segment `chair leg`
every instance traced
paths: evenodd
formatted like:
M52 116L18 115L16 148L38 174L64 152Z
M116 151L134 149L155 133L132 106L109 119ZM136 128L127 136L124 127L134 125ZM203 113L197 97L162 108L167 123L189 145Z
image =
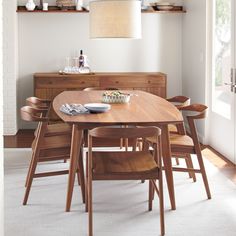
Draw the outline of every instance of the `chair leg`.
M198 161L200 168L202 176L206 191L208 199L211 199L211 195L208 182L206 173L203 160L202 156L201 151L198 151L197 154Z
M159 199L160 215L160 221L161 235L163 236L165 233L165 229L164 214L164 203L163 190L163 186L162 177L161 177L158 182L159 182Z
M192 158L190 154L187 154L188 162L189 163L189 167L193 169L193 165ZM196 182L196 176L195 172L191 172L191 178L193 178L193 182Z
M148 206L149 211L152 211L153 203L153 194L154 190L153 192L153 186L151 180L149 180L149 208Z
M93 212L92 205L92 177L90 172L88 175L88 216L89 220L88 218L89 224L89 236L92 236L93 234L93 219L92 210ZM91 171L90 169L89 171Z
M129 146L128 142L128 138L125 138L125 151L128 151L128 144Z
M81 185L80 182L81 182L80 179L79 169L78 167L77 173L77 177L78 185L80 186Z
M137 144L139 151L142 151L142 143L139 139L137 142Z
M133 144L132 145L132 151L136 151L137 149L137 140L134 140Z
M85 212L88 212L88 153L86 153L86 178L85 193Z
M29 172L30 174L30 170L32 167L34 153L33 151L31 158L29 167L28 172L26 177L25 186L26 187L27 187L29 179L29 174L30 176Z
M179 162L179 158L177 157L175 157L176 162L176 166L177 165L181 164Z
M120 149L124 148L123 147L123 139L121 137L120 142Z
M155 192L153 188L152 195L152 200L154 200L155 194ZM154 184L156 184L156 180L152 180L154 181ZM152 182L152 184L153 184L153 183ZM153 187L154 189L154 186Z
M191 168L190 165L189 161L189 157L187 156L185 156L185 160L186 166L187 168ZM189 177L190 178L194 177L192 175L193 172L189 171L188 173Z
M33 180L33 176L34 176L37 165L38 157L38 153L36 152L34 152L32 159L32 165L30 167L29 171L27 184L24 197L23 201L23 205L26 205L27 203L30 191Z

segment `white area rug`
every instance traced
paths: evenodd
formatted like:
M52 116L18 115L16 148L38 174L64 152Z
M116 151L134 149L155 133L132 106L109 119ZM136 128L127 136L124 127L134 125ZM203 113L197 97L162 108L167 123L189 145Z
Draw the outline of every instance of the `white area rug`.
M64 212L65 206L67 183L67 176L43 178L34 180L27 207L22 205L24 190L24 184L30 157L30 149L7 149L5 155L5 236L83 236L87 235L87 213L84 212L84 206L81 201L81 194L76 182L73 198L72 207L72 211L69 213ZM169 236L236 236L236 186L231 181L227 179L212 165L209 162L205 161L210 186L212 194L212 200L207 200L202 180L200 175L197 176L197 183L193 183L188 177L186 173L174 173L177 210L171 212L166 186L164 190L165 194L165 215L166 235ZM138 181L120 181L118 182L94 182L93 192L94 208L94 236L158 236L160 231L159 224L159 215L158 198L155 199L153 212L147 212L148 206L148 183L142 184ZM41 164L39 169L44 170L52 168L59 169L68 165L60 162L48 164Z

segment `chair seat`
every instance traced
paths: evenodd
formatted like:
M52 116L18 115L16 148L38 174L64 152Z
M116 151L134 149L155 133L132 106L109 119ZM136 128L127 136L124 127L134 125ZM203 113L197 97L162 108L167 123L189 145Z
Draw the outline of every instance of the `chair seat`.
M174 133L178 132L177 129L177 127L176 126L171 124L172 125L168 125L168 128L169 132L174 132Z
M195 149L194 144L192 138L187 135L181 135L173 133L170 133L170 142L172 154L184 153L195 154Z
M187 135L180 135L176 133L170 133L170 143L172 152L180 152L177 150L182 149L184 149L189 152L191 153L195 153L194 150L194 144L192 138ZM154 143L157 141L153 138L151 137L146 140L149 142Z
M192 138L187 135L181 135L173 133L170 133L170 142L171 146L180 146L193 147L194 145Z
M39 149L42 150L58 148L63 148L70 147L71 145L71 135L61 135L59 136L55 136L45 137L40 143ZM32 144L32 149L36 148L35 147L35 139Z
M148 172L153 171L157 171L158 166L153 157L150 153L144 152L93 152L93 172L94 174L111 175L133 174L145 174Z

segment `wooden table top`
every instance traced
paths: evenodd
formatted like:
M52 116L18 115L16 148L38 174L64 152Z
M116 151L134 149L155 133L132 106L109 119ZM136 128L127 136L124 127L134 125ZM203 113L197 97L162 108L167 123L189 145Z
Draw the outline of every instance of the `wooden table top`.
M91 114L83 114L75 116L70 116L63 113L59 110L62 105L66 103L84 104L89 103L101 103L102 95L104 91L65 91L55 97L53 101L53 107L58 116L65 122L69 123L88 124L146 124L163 124L180 123L184 121L182 115L176 107L162 98L152 94L142 91L133 90L131 91L123 91L125 92L135 94L135 95L131 97L129 104L111 104L111 109L107 112L103 113Z

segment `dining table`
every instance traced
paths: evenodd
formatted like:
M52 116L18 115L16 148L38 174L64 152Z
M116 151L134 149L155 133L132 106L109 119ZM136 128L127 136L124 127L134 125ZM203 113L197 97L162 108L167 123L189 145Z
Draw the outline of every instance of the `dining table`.
M72 129L71 147L70 158L68 183L67 190L66 211L70 211L74 185L76 175L79 167L79 176L81 187L85 189L84 172L83 165L83 137L84 131L103 126L125 125L138 126L156 126L161 128L161 142L163 162L170 202L172 211L176 209L174 186L171 158L171 153L169 135L168 125L173 124L183 124L183 117L180 111L171 103L160 97L147 92L137 90L123 91L120 92L131 94L131 100L127 103L111 104L111 108L109 111L102 113L89 113L70 116L60 111L61 106L64 104L76 104L101 103L104 91L98 90L96 91L65 91L56 96L53 101L53 109L62 121L71 125ZM85 190L82 194L83 200L85 197Z

